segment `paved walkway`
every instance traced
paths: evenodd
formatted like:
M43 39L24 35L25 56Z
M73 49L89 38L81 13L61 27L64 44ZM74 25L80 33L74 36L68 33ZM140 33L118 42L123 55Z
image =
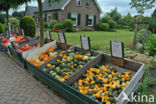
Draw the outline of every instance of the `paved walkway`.
M29 73L20 67L5 54L0 52L0 104L67 104L68 102L61 97L50 89L48 89L46 85L44 85L39 81L38 81L32 77Z

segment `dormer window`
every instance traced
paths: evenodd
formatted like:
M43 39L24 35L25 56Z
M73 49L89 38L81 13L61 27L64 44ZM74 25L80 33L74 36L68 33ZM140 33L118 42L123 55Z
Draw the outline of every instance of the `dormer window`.
M82 0L76 0L76 6L81 6Z
M86 7L90 7L90 0L86 0Z

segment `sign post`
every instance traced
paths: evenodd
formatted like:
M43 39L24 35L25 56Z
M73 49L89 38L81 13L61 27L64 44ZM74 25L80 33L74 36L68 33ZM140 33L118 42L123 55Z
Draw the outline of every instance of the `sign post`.
M47 30L46 32L47 34L47 38L50 40L52 40L51 36L50 31Z
M112 60L114 64L119 66L122 67L124 66L124 43L123 42L111 41L110 42L110 46L111 52Z
M40 38L40 29L39 28L37 29L38 35Z
M64 32L60 31L59 33L58 31L58 35L59 37L60 43L65 44L66 44L66 38Z
M81 41L81 45L82 49L86 50L90 50L90 38L87 36L80 36Z
M22 35L25 36L24 30L22 28L21 32L22 30Z

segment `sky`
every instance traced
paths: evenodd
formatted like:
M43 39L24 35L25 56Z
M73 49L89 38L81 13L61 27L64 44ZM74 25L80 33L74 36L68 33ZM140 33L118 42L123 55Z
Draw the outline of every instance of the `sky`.
M135 9L131 9L130 5L129 4L131 0L97 0L103 12L102 15L106 14L106 13L111 11L112 8L113 10L116 6L118 8L118 12L122 14L123 15L127 15L127 13L131 13L132 16L137 15L137 11ZM155 7L149 10L146 10L144 14L146 16L151 16L151 15L156 7L156 1L155 3ZM27 4L30 6L38 6L37 2L34 2L38 0L36 0L30 3ZM25 11L25 5L21 5L18 9L18 11ZM9 12L11 13L15 10L11 10Z

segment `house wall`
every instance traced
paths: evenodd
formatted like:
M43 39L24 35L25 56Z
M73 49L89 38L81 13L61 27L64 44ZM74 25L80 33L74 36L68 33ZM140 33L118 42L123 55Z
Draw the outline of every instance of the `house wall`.
M77 28L81 28L79 29L85 28L89 28L87 29L92 30L95 28L92 26L86 26L86 17L87 13L89 15L96 15L96 23L99 23L100 19L100 12L97 7L94 1L95 0L91 0L89 9L87 6L86 8L86 0L82 0L82 5L80 6L76 6L76 0L71 0L71 2L66 6L64 10L57 10L58 14L58 21L62 23L68 18L68 14L71 13L76 13L81 14L81 17L80 26L75 27ZM53 15L54 11L44 11L46 12L43 12L47 14L47 22L48 20L48 13L49 14ZM35 17L37 17L37 14L35 14Z
M65 7L64 11L61 11L63 12L59 14L63 14L59 16L61 17L60 22L63 22L66 18L67 20L68 14L69 13L73 13L71 12L80 13L81 15L81 19L80 26L77 27L81 28L84 28L93 29L93 27L90 27L86 26L86 15L89 14L96 15L96 23L99 23L100 19L100 12L97 7L94 1L95 0L91 0L90 5L90 6L88 9L86 6L86 0L82 0L82 6L76 6L76 0L71 0L71 2Z

